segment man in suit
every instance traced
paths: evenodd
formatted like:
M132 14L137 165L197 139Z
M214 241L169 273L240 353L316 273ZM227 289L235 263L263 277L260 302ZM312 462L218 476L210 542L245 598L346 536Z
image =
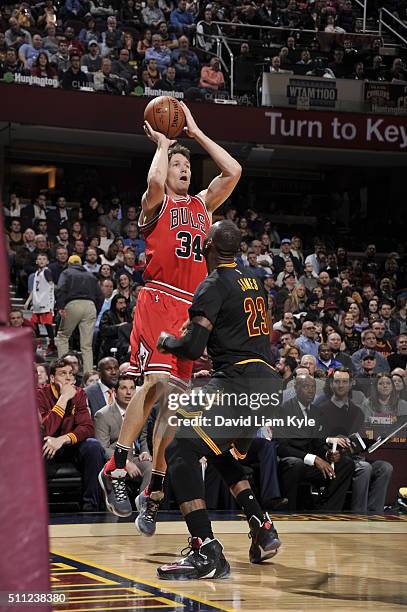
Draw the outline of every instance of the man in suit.
M66 206L66 198L62 196L58 198L56 204L56 209L49 212L47 216L49 230L52 236L58 235L58 232L61 227L65 228L72 224L73 218L71 210L68 210Z
M94 419L95 433L96 438L101 444L105 451L106 457L110 458L114 452L127 406L136 390L134 379L124 374L119 377L117 388L115 392L115 399L112 404L106 405L96 412ZM138 491L137 489L144 490L149 483L151 478L152 460L149 451L147 441L147 424L146 424L137 440L135 440L132 447L129 451L126 467L128 478L127 485L129 496L134 498Z
M47 200L45 194L39 192L39 194L33 203L26 206L22 209L21 218L21 223L24 230L33 226L37 222L40 220L48 221L49 209L47 205Z
M107 405L109 406L114 403L114 389L116 388L119 378L119 365L116 359L111 357L105 357L98 362L99 381L85 388L85 392L88 398L88 401L92 417L95 416L96 412Z
M297 377L295 384L296 396L283 404L281 411L285 418L294 417L308 420L303 426L295 429L295 437L280 439L278 448L280 480L284 496L288 498L288 510L293 511L297 510L297 500L299 485L304 480L325 488L320 500L319 510L327 512L341 511L343 507L346 493L350 486L354 467L352 459L338 451L327 451L324 442L324 434L322 430L320 410L312 404L316 391L315 379L305 374ZM292 425L289 431L293 431Z
M361 408L351 400L351 372L345 368L341 368L332 373L330 380L331 397L320 404L323 431L333 440L336 440L339 446L346 450L351 446L347 436L357 432L363 436L365 429L365 417ZM386 496L393 469L392 465L386 461L378 461L367 462L363 454L352 455L355 467L352 482L352 494L351 511L360 514L372 513L377 514L383 514Z

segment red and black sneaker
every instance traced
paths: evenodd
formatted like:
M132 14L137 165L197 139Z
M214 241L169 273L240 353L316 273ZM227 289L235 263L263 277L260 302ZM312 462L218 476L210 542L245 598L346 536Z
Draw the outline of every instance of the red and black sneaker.
M230 566L223 554L223 546L217 539L207 540L203 543L201 539L196 537L189 538L189 545L186 550L188 551L184 557L170 564L163 565L157 569L158 576L164 580L179 580L216 579L228 578L230 571Z
M249 526L250 530L249 537L252 540L249 552L249 559L252 564L257 564L276 555L281 544L277 531L274 527L273 523L266 512L263 523L256 516L252 516L249 521Z

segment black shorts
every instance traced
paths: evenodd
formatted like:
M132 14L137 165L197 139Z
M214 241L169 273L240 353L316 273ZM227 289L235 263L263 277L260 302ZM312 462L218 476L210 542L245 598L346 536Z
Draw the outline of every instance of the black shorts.
M202 455L214 454L218 455L233 447L238 458L244 457L258 429L266 424L280 404L282 396L282 381L273 368L261 360L245 360L216 373L205 386L192 392L188 405L178 407L172 418L172 424L179 426L175 438L188 438L202 450Z

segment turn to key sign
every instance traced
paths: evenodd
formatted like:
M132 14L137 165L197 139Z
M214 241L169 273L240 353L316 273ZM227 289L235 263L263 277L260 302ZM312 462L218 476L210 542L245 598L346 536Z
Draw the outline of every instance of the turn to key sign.
M393 117L379 118L366 115L350 115L346 114L336 115L305 111L301 113L284 109L280 111L268 111L264 113L269 123L269 133L273 141L282 144L302 144L322 146L337 146L355 148L365 148L395 150L405 151L407 147L407 123L404 117Z

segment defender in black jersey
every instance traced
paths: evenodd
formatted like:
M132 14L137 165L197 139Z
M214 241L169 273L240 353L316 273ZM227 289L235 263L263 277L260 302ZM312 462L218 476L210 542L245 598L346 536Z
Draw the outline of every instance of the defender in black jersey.
M278 376L270 364L269 331L265 291L256 278L239 270L234 260L240 243L240 233L232 222L222 221L212 225L204 244L204 252L209 275L198 287L189 310L190 323L185 334L178 339L163 332L158 339L158 349L189 359L197 359L207 346L215 370L210 383L199 392L200 405L195 403L193 395L187 408L179 407L173 418L179 420L179 427L173 441L166 450L166 457L171 483L191 535L189 554L181 560L158 568L159 578L183 580L205 578L223 578L229 575L230 567L223 554L223 547L213 535L204 500L204 488L199 461L203 455L216 467L247 516L252 542L249 553L250 562L256 563L275 555L281 543L269 517L260 507L236 458L244 458L257 429L261 426L260 415L272 411L272 397L278 402ZM263 396L264 405L253 408L250 398Z

